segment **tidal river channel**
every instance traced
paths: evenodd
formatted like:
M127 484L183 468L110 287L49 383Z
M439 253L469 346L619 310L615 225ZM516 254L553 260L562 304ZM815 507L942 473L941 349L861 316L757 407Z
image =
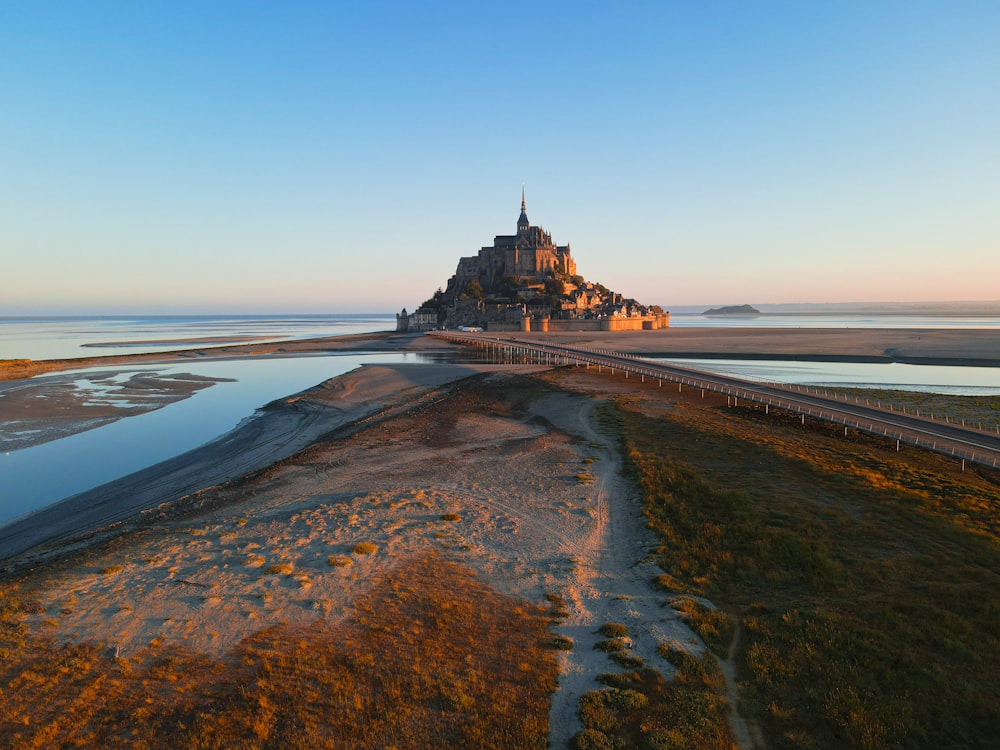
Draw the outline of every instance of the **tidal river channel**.
M164 376L183 373L221 380L187 398L158 409L36 446L0 453L0 525L57 501L127 475L201 445L229 431L265 404L305 389L366 364L427 361L422 355L401 353L354 353L335 355L250 359L235 361L191 361L170 365L118 366L114 368L94 368L77 374L109 370L135 372L154 372ZM914 390L959 395L1000 395L1000 368L890 364L731 360L669 360L689 367L756 380L805 385Z
M186 362L175 365L151 365L94 369L87 372L103 369L156 372L162 375L188 373L203 377L223 379L185 399L147 413L123 418L101 427L31 447L0 454L0 525L57 501L127 475L201 445L229 431L269 402L295 393L367 364L421 361L417 355L400 353L353 354L345 355L250 359L237 361Z

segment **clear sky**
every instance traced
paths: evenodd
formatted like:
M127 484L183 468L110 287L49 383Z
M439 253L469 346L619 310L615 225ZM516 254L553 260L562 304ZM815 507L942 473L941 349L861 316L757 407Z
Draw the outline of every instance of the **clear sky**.
M327 312L411 310L448 280L459 258L514 230L524 182L529 218L572 246L581 275L651 305L1000 299L1000 3L900 1L455 3L415 2L48 2L0 3L0 313Z

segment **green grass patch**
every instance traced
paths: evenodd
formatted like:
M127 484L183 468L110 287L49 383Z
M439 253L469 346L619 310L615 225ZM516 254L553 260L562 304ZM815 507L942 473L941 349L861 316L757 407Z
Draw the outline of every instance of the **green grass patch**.
M636 654L624 651L616 651L609 654L609 658L624 668L631 670L642 668L644 662L642 658Z
M683 407L655 419L621 404L604 409L605 423L620 431L628 471L641 491L649 525L661 536L659 585L674 592L705 595L726 611L737 614L744 632L737 657L742 711L759 725L773 748L997 747L1000 730L1000 594L1000 486L994 473L980 470L960 474L943 458L928 454L901 456L869 436L843 440L843 432L824 426L804 431L798 422L709 406ZM722 650L732 631L725 618L701 611L694 601L672 600L715 650Z
M581 699L577 712L585 729L573 739L573 747L579 750L589 750L597 748L652 748L656 749L695 748L702 750L731 750L734 745L728 722L728 708L724 696L724 682L710 654L705 665L699 670L689 668L683 679L666 680L654 669L640 669L622 674L605 674L598 679L608 687L586 693Z
M735 631L735 623L733 618L723 610L708 607L688 595L674 598L669 601L670 605L716 654L723 658L727 658L729 646Z
M947 421L989 431L995 433L1000 419L1000 396L993 395L977 396L965 396L885 389L829 388L830 392L848 400L882 407L943 421Z

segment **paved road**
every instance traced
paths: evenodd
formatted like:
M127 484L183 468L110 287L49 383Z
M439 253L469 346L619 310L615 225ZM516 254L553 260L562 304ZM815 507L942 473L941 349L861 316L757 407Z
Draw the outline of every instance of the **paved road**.
M434 334L457 342L491 349L496 357L525 357L552 364L581 364L620 371L645 379L654 379L724 394L733 398L736 406L741 399L802 414L803 419L816 418L854 428L963 459L995 467L1000 466L1000 435L843 398L831 397L789 386L756 382L648 360L607 350L590 349L523 341L511 336L491 336L481 333L447 333Z

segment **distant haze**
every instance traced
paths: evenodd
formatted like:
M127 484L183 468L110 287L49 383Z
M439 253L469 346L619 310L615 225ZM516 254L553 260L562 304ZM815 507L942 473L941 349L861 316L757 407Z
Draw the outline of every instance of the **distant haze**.
M1000 299L991 301L926 301L904 302L877 301L861 303L854 302L842 303L785 303L781 304L751 303L754 308L765 314L899 314L928 315L932 314L945 315L983 315L996 316L1000 315ZM703 305L677 305L669 310L675 314L700 314L709 309L738 304L734 302Z
M996 299L1000 274L1000 38L1000 3L741 2L421 4L324 3L219 3L6 3L0 14L0 93L0 315L77 313L352 312L411 310L446 282L459 260L515 229L523 182L529 219L572 247L581 275L642 302L674 310L768 300L771 304Z

